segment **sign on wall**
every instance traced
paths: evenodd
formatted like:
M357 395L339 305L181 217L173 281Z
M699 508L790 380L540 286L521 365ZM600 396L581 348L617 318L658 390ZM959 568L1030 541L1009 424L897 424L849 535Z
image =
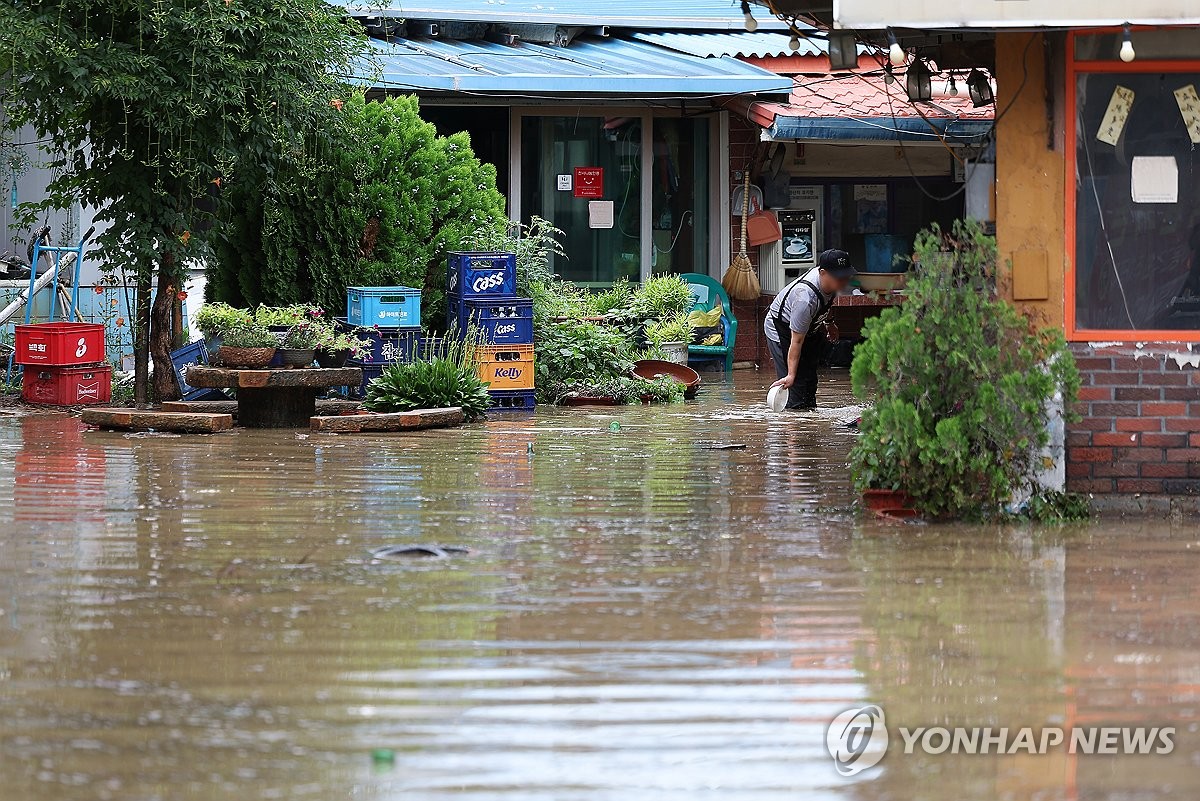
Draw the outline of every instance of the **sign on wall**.
M574 198L602 198L604 194L604 172L602 167L574 167Z
M1178 0L1139 0L1133 8L1128 0L909 0L899 3L876 0L834 0L835 27L862 29L881 29L889 27L920 28L1059 26L1093 26L1120 25L1127 21L1137 24L1200 24L1200 4Z

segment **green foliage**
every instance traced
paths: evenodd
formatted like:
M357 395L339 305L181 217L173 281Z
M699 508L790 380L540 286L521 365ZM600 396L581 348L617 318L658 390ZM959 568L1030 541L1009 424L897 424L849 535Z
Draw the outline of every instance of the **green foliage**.
M307 304L294 304L287 306L271 306L261 305L254 310L254 320L261 325L270 326L293 326L303 323L321 320L324 316L323 309Z
M321 327L315 347L327 353L336 353L347 351L352 358L361 358L369 352L370 344L369 340L356 332L364 329L358 329L354 332L341 331L331 326L326 325Z
M313 322L301 322L291 326L285 334L282 341L282 347L303 350L315 349L328 337L331 327L321 322L311 321Z
M467 134L439 137L433 125L420 119L416 97L392 97L374 103L357 94L345 95L338 115L325 128L329 144L292 163L262 190L254 179L236 183L237 211L230 216L210 271L211 298L240 302L294 303L309 300L330 311L344 309L346 286L410 286L423 290L423 314L426 324L445 318L445 253L468 246L483 235L505 230L504 199L496 188L494 166L481 163L473 154ZM539 228L535 241L543 241L546 234Z
M436 356L427 360L419 360L386 368L379 377L368 384L362 407L374 412L395 412L426 408L461 407L467 420L472 421L484 417L490 402L487 387L480 379L474 366L446 356Z
M689 343L692 337L691 327L686 314L679 314L674 316L651 321L645 326L645 338L652 347L660 349L667 343Z
M206 335L211 337L220 336L230 329L236 326L241 326L251 321L252 316L246 309L236 308L228 304L219 302L211 302L201 306L194 316L194 322L198 329Z
M634 300L634 310L641 318L660 320L674 318L680 315L684 315L691 310L694 304L694 299L690 288L681 276L672 274L653 276L642 284Z
M886 310L863 327L866 341L857 348L851 371L853 391L858 398L876 403L862 414L861 436L851 455L857 487L904 488L926 513L947 517L985 517L999 514L1016 490L1030 483L1037 450L1046 443L1049 404L1059 391L1069 410L1079 386L1078 373L1060 332L1038 329L995 293L996 243L974 222L957 222L947 235L936 227L917 237L916 252L920 266L910 278L904 305Z
M275 334L270 331L265 326L255 322L249 321L228 329L223 333L222 346L232 348L275 348L279 346L279 341Z
M669 403L683 401L686 389L685 385L670 376L663 376L653 379L645 379L634 376L608 376L596 379L553 380L544 387L539 386L538 391L544 402L557 403L568 397L611 398L620 404L651 402Z
M608 326L586 321L575 320L546 326L535 340L535 355L537 386L549 385L555 382L597 382L609 378L627 375L632 368L629 340L618 330Z
M1034 494L1029 500L1024 510L1024 516L1034 521L1044 523L1078 522L1089 519L1092 514L1086 497L1078 494L1052 491L1042 491Z

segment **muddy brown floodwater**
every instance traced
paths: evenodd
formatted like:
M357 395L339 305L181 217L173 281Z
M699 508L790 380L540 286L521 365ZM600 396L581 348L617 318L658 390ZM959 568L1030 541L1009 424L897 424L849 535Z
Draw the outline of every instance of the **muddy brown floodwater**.
M1126 800L1191 799L1200 793L1200 533L1194 523L1145 521L1070 528L901 526L863 522L848 508L845 409L807 416L770 416L760 409L764 377L742 373L736 387L715 385L690 405L612 410L539 410L533 417L508 415L459 430L376 437L242 430L212 437L135 436L89 431L67 416L0 417L0 798L43 801L239 799L520 799L526 801L857 799L864 801ZM851 778L839 777L825 747L825 727L837 711L877 703L894 726L1174 726L1178 730L1171 755L903 755L899 736L880 765ZM466 557L374 560L369 550L398 542L467 546ZM826 398L846 402L844 382L834 381Z

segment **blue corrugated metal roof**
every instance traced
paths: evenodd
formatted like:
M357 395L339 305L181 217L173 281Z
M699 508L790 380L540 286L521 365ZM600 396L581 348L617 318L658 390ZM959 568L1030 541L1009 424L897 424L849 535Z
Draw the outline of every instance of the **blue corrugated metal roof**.
M937 141L931 126L947 141L958 144L980 144L994 128L993 120L907 117L811 117L777 116L767 132L772 140L782 141L789 140L827 141L831 140L908 141Z
M541 23L574 26L607 26L627 28L654 28L716 30L744 30L744 21L739 0L608 0L600 4L590 0L328 0L335 5L345 7L354 16L382 15L417 20L529 23ZM786 27L761 6L755 6L754 15L762 28L781 28Z
M792 80L731 58L704 59L621 38L579 37L566 47L521 43L512 46L476 40L409 39L386 42L373 39L377 65L366 65L353 77L376 88L421 92L439 92L517 96L562 97L639 96L676 97L789 92Z
M713 32L640 31L630 34L633 39L704 58L730 56L751 57L814 56L826 55L828 51L826 41L818 39L799 38L800 49L794 52L789 48L790 34L778 31L734 32Z

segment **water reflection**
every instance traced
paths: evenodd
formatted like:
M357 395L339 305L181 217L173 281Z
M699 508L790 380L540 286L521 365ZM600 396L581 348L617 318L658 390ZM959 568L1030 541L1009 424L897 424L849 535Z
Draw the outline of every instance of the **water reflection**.
M759 408L762 381L743 375L736 387L711 387L701 403L675 407L504 415L475 428L382 438L248 430L211 438L136 437L85 431L67 417L0 419L0 780L4 797L51 799L328 798L721 799L1166 799L1197 794L1198 550L1193 528L1147 523L1061 531L875 526L847 513L844 415L771 417ZM867 701L884 706L893 725L1178 725L1178 747L1171 757L889 757L854 781L838 777L824 749L824 726L837 711ZM469 557L409 562L371 560L369 549L397 541L469 545ZM372 766L371 752L394 749L395 765ZM712 442L745 444L742 450L709 450Z

